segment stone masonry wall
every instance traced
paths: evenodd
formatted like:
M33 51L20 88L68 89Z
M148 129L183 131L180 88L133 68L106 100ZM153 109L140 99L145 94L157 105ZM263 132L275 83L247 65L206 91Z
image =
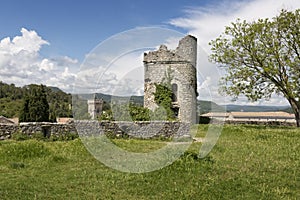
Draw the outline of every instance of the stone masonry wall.
M0 140L10 139L12 134L17 132L19 129L20 128L16 125L0 124Z
M25 135L31 137L36 134L40 134L45 137L51 137L49 136L55 137L64 136L62 135L72 134L76 135L77 133L75 126L71 124L64 124L50 123L46 123L40 122L42 123L38 123L32 122L34 123L22 123L19 125L0 124L0 140L8 139L12 138L12 134L20 133Z
M175 50L169 50L165 45L161 45L157 51L151 51L144 54L144 107L148 108L153 111L159 106L155 103L153 94L156 90L155 83L158 84L162 82L166 77L167 69L170 69L172 74L168 74L172 76L171 85L175 85L177 89L176 94L174 94L177 98L173 106L178 109L178 118L180 122L196 123L196 106L197 84L196 66L197 56L197 40L195 37L188 35L180 40L178 46Z
M161 121L151 122L147 121L143 122L126 122L104 121L101 122L85 120L81 120L74 123L68 124L44 123L30 123L18 125L0 124L0 140L4 140L12 138L12 135L16 133L21 133L26 135L30 137L31 136L38 133L46 133L45 137L60 137L69 134L77 134L77 130L81 130L79 132L81 136L96 135L100 135L105 133L110 136L115 137L149 138L154 138L161 137L159 138L182 137L190 137L189 133L190 125L189 123L175 122L165 122ZM260 122L238 121L240 122L232 121L226 121L225 124L242 124L265 125L292 126L296 126L296 123L272 121L266 122ZM212 123L218 123L216 121Z
M147 138L156 138L158 137L169 138L173 136L180 137L186 137L190 126L188 123L159 121L153 122L126 122L104 121L100 122L96 121L84 120L80 120L70 124L44 123L26 123L18 125L0 125L0 140L11 139L13 134L18 133L24 134L30 137L36 134L40 134L46 137L58 137L70 134L78 134L77 131L78 129L81 136L90 135L100 135L105 133L111 136L116 137L120 137Z
M75 123L77 129L82 136L89 135L100 135L105 133L110 136L117 137L121 137L144 138L159 138L157 137L165 138L169 138L174 136L177 137L188 137L189 129L191 124L179 122L160 121L150 122L152 121L134 122L130 122L118 121L120 122L112 121L114 122L106 121L99 122L93 121L79 121Z

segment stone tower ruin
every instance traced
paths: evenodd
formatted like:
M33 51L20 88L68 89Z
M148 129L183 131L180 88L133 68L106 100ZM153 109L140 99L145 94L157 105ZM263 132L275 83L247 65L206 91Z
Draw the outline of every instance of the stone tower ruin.
M103 105L103 100L101 99L97 99L96 96L95 94L93 97L94 98L87 101L88 105L88 112L92 120L97 119L97 117L100 117L102 111Z
M155 83L160 84L165 78L167 71L172 71L171 89L173 94L172 103L173 108L178 117L179 121L192 123L196 123L196 115L197 111L196 107L197 87L196 69L197 51L197 39L190 35L180 39L178 47L174 50L168 50L165 45L161 45L159 49L148 53L144 53L144 107L148 108L153 111L159 106L154 102Z

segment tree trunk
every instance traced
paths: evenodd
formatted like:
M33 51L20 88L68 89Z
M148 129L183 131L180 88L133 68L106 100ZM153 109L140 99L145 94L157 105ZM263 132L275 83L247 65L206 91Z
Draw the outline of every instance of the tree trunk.
M292 108L295 115L296 125L298 127L300 127L300 102L297 102L297 101L293 99L290 99L288 100Z
M299 107L297 112L294 112L295 114L296 123L297 127L300 127L300 109Z

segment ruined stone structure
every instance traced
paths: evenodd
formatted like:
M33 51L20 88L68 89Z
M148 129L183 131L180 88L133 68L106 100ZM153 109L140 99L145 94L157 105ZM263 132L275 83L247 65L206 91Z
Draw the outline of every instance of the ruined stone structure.
M178 47L174 50L168 50L165 45L161 45L158 50L147 53L144 54L144 107L154 110L159 106L154 102L155 83L159 84L165 79L167 71L172 71L171 77L173 77L171 81L173 96L173 108L179 120L183 122L196 123L196 106L197 88L196 71L197 49L197 40L195 37L188 35L179 41Z
M11 139L13 134L24 134L24 135L29 137L30 138L34 136L35 135L39 135L42 137L48 138L50 137L54 139L72 135L77 135L77 131L75 125L74 127L74 123L62 124L46 122L28 122L24 123L25 122L18 124L0 124L0 140Z
M93 99L87 101L88 105L88 112L90 115L92 120L93 119L97 119L101 114L103 106L103 101L102 99L98 99L97 100L96 95L94 95Z
M41 137L56 139L61 138L74 137L78 135L78 131L81 136L98 135L106 134L113 137L120 137L143 138L161 138L159 137L168 138L174 137L178 138L182 137L186 137L190 126L191 125L179 122L170 122L166 121L156 122L139 121L135 122L115 121L101 121L101 122L94 120L79 120L74 122L66 124L62 124L45 122L34 122L22 123L18 125L14 124L0 124L0 140L12 139L14 134L22 134L29 138L33 138L38 135Z

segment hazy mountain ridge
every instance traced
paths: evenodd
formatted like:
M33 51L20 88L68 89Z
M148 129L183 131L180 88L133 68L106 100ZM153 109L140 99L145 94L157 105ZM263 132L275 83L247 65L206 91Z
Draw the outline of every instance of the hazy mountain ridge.
M197 100L197 109L199 114L202 114L210 112L237 112L241 111L246 112L270 112L283 111L287 112L292 113L290 106L260 106L240 105L236 105L232 104L226 105L219 105L216 103L211 101L203 100ZM116 99L125 101L129 101L140 105L143 105L143 96L133 96L129 97L115 96L99 93L97 93L96 96L97 98L101 98L105 101L110 103L112 99Z
M0 115L8 117L18 117L20 108L21 110L22 101L25 91L26 86L22 87L18 87L13 84L7 84L0 81ZM215 112L231 112L235 111L254 112L279 111L283 111L287 112L292 113L291 107L287 106L260 106L238 105L231 104L227 105L219 105L213 102L205 100L197 100L197 109L199 114L207 113L212 111ZM48 100L51 105L52 112L55 112L56 116L71 116L71 111L68 109L72 99L71 94L66 93L57 87L47 86L47 92ZM143 105L144 96L115 96L107 94L99 93L94 94L98 99L102 98L105 102L109 103L113 101L120 101L125 103L132 102L141 106ZM91 94L83 95L84 96L89 97L93 96Z

